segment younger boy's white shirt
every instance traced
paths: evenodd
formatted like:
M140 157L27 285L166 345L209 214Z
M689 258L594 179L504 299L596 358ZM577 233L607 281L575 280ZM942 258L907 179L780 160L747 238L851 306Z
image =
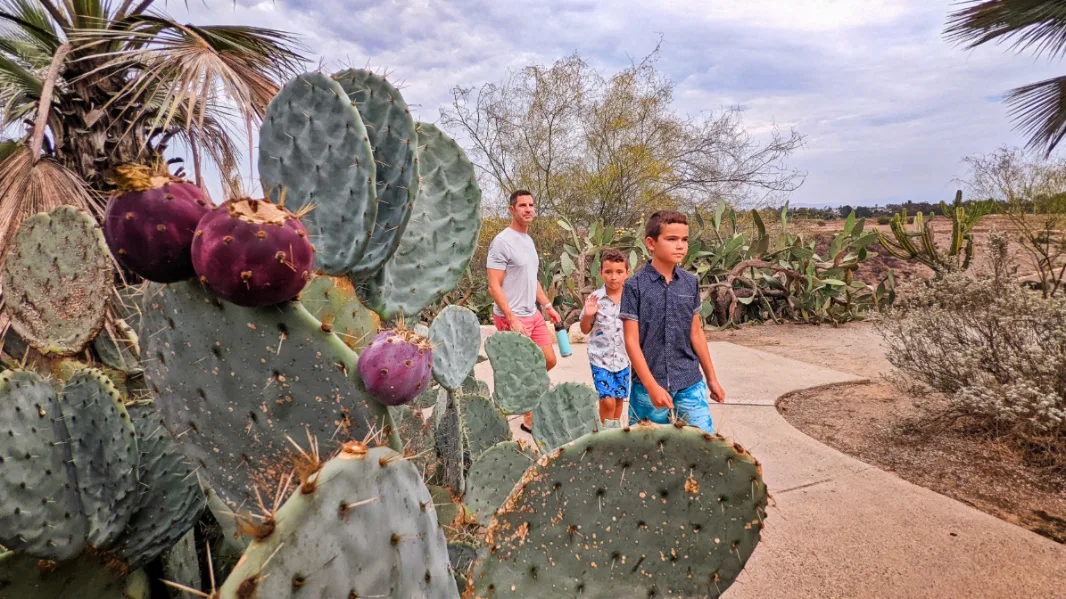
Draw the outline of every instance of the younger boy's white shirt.
M619 316L620 305L616 303L607 295L605 287L602 287L591 294L598 297L598 310L593 320L588 342L588 356L592 365L613 372L617 372L629 367L630 363L625 347L621 318ZM582 319L585 314L584 307L581 312Z

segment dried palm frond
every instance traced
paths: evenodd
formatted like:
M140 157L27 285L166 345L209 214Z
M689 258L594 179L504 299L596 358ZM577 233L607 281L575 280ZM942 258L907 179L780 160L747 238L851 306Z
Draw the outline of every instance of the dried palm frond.
M97 215L103 215L103 200L92 192L78 176L61 165L45 157L36 161L30 148L22 145L0 164L0 253L6 253L6 249L22 221L39 212L46 212L63 205L71 205Z

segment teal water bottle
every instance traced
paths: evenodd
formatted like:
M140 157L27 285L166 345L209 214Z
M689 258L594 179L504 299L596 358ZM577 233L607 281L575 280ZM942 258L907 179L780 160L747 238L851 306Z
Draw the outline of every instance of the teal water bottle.
M555 325L556 333L561 356L564 357L568 357L572 355L572 348L568 336L568 332L564 324L560 322Z

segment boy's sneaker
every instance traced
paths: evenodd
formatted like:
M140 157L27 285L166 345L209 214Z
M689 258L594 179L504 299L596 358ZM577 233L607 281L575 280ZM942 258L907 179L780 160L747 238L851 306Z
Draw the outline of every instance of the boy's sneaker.
M617 429L621 428L620 421L616 419L605 419L604 424L604 429Z

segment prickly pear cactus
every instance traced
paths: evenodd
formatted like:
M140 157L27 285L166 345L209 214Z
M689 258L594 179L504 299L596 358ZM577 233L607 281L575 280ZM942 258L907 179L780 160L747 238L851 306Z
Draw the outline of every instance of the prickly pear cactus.
M101 230L93 217L70 206L62 206L47 213L40 213L23 221L8 252L2 274L2 285L6 304L4 309L11 319L11 325L20 336L43 354L70 355L80 352L96 336L105 321L106 299L111 292L113 271L111 257Z
M514 332L496 332L485 341L485 349L493 370L495 401L506 414L520 414L533 410L542 396L548 389L550 381L548 376L544 354L530 338Z
M433 377L443 388L454 391L460 388L464 380L475 366L481 343L480 325L474 312L464 307L449 305L439 312L429 327L429 339L434 346Z
M322 331L321 326L297 301L270 308L243 308L217 300L195 283L183 282L165 287L151 285L145 293L142 331L147 382L157 397L162 416L190 458L205 465L198 472L229 505L254 502L253 487L259 483L261 490L272 490L292 449L287 437L305 439L308 431L323 442L365 438L372 427L378 431L388 422L386 409L367 395L356 375L357 356L337 336Z
M138 491L135 509L115 550L116 554L132 568L140 567L150 562L181 539L196 523L205 506L205 498L198 484L196 472L171 438L155 406L150 402L137 402L128 406L130 418L137 433L140 456L137 473Z
M648 425L589 434L542 457L525 474L491 522L486 539L490 551L473 575L477 597L719 597L734 581L757 544L765 515L766 491L757 462L739 447L691 427L676 428Z
M319 321L326 332L332 332L339 336L347 346L358 352L369 345L381 327L381 320L377 314L365 306L356 294L354 286L348 278L321 275L314 278L300 293L298 298L301 304Z
M485 397L477 395L467 395L460 398L462 418L462 426L465 437L465 446L470 455L470 460L477 460L482 453L499 442L511 439L511 431L506 417L498 407Z
M464 478L465 464L465 451L466 445L463 432L461 405L461 401L456 393L440 389L438 405L434 409L434 416L436 420L436 445L443 472L444 484L459 494L465 486Z
M310 492L304 484L276 511L274 530L266 538L253 541L245 555L220 590L221 599L312 597L402 597L459 598L455 582L450 574L447 543L438 524L431 497L417 470L397 453L386 448L367 449L365 445L351 441L314 476Z
M126 526L136 506L138 491L137 467L139 460L135 428L119 394L112 382L99 370L90 368L78 371L67 383L60 399L60 407L68 438L82 510L88 523L88 544L94 547L107 548L114 541Z
M109 326L105 325L105 329L100 332L95 339L92 346L97 357L105 364L128 375L134 375L143 373L143 369L140 363L140 346L139 339L135 331L123 319L117 319Z
M533 437L543 451L549 451L584 435L599 429L598 395L595 390L581 383L567 382L553 387L546 393L533 411Z
M332 275L344 275L360 261L368 247L376 216L374 156L366 128L356 108L338 83L322 73L305 73L289 81L269 104L260 133L258 166L264 189L275 203L280 203L283 196L285 206L294 212L314 203L314 209L301 219L316 247L315 268Z
M189 588L200 590L202 585L196 548L195 531L191 530L161 556L164 580L177 583ZM170 599L190 599L193 595L181 591L174 587L168 587Z
M423 474L423 478L427 478L432 474L430 470L436 459L434 428L426 422L422 415L406 406L389 407L392 420L396 427L398 436L403 444L404 454L411 463Z
M14 552L0 553L0 599L56 599L60 598L97 599L148 599L147 594L136 594L138 583L143 581L144 572L139 570L127 577L123 569L103 563L101 559L91 556L56 563L40 561L34 558Z
M365 254L350 274L354 282L369 280L393 256L408 225L419 184L418 141L414 123L407 105L399 91L382 77L363 69L350 69L333 75L358 110L362 121L366 123L370 144L373 148L376 179L377 215L372 238Z
M526 471L537 459L537 455L529 448L514 440L509 440L498 443L480 455L473 463L467 475L464 502L473 512L480 523L487 525L498 508L502 506L515 485Z
M68 443L57 396L51 385L36 374L22 371L6 371L0 375L0 432L0 455L5 456L0 467L0 546L34 558L50 560L63 560L72 558L84 549L88 525L82 514L82 504L78 494L71 448Z
M366 296L370 305L386 319L398 315L414 315L454 288L465 271L477 244L481 223L481 195L473 165L456 142L431 124L418 123L418 136L420 177L417 200L397 251L369 282Z

